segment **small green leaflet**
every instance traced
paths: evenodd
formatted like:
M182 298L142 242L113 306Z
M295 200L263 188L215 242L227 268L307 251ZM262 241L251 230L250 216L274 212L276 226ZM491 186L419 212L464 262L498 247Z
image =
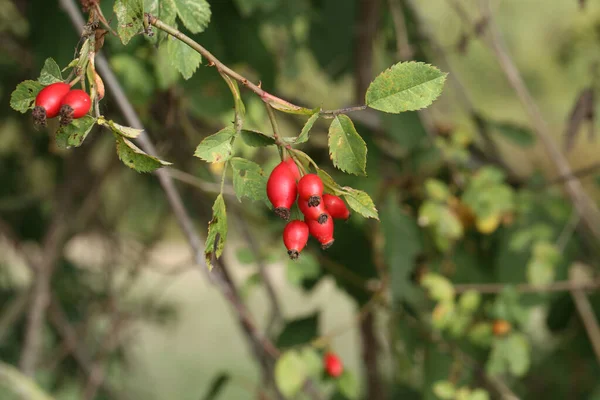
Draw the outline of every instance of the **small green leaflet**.
M211 270L213 266L212 264L213 254L217 260L222 255L227 235L227 219L225 203L222 194L219 194L216 199L213 206L213 216L208 225L208 233L205 245L205 258L207 267Z
M168 37L166 43L168 55L172 66L176 68L186 80L192 77L192 76L199 66L202 61L201 55L183 42L172 37Z
M70 124L59 128L56 134L56 142L59 148L80 147L83 142L96 123L96 118L87 115L79 119L76 119Z
M232 139L234 138L235 132L234 127L229 126L212 135L207 137L198 145L194 154L197 157L211 163L227 161L231 158L233 150L232 145Z
M366 175L366 159L367 149L366 144L357 132L350 118L345 115L337 115L333 120L329 129L329 150L334 166L343 171L351 174L360 175Z
M319 108L311 109L300 107L279 98L273 99L267 97L263 99L265 101L274 108L280 111L291 114L307 115L311 115L321 110Z
M176 21L176 8L174 0L144 0L144 11L156 17L168 25L174 26ZM145 36L150 42L155 43L162 40L168 36L168 34L162 31L158 31L153 37L146 35Z
M120 125L111 120L105 120L97 122L100 124L109 127L112 131L124 137L134 139L138 137L143 131L143 129L138 129L130 127Z
M366 192L348 187L343 187L344 192L343 195L347 202L350 207L355 211L367 218L373 218L379 220L378 212L371 198Z
M53 83L61 82L63 81L60 67L58 65L52 58L47 58L41 71L40 76L38 79L38 82L45 86L49 85Z
M261 167L257 164L251 161L242 158L235 157L230 160L233 171L233 183L236 196L240 202L244 196L252 200L264 200L266 197L266 192L265 190L267 178L263 174Z
M124 45L130 41L132 37L139 33L143 30L144 6L143 0L116 0L113 9L117 17L118 23L117 30L121 40Z
M495 338L492 345L492 349L486 364L486 371L493 376L498 376L510 372L513 376L521 377L525 375L529 369L530 365L530 345L526 337L520 333L513 333L504 338Z
M136 146L129 140L119 135L115 134L117 155L124 164L138 172L151 172L163 166L171 165L171 163L161 160L153 156L147 154Z
M175 4L177 9L177 14L187 29L194 33L198 33L203 31L207 27L211 17L211 13L210 6L206 0L175 0Z
M301 132L297 139L296 139L295 143L299 144L307 142L309 138L309 134L314 124L320 116L318 112L316 112L309 118L303 127Z
M37 95L42 89L43 85L36 81L31 80L27 80L18 84L16 88L11 95L10 104L13 109L19 112L24 113L33 108L35 103L35 99Z
M318 175L321 179L327 192L330 193L337 195L345 194L345 193L342 189L333 179L328 173L321 169L317 170Z
M241 136L243 140L248 146L255 147L264 147L275 144L275 138L268 136L261 132L252 130L245 130L245 129L241 131Z
M307 367L299 353L293 349L285 352L280 356L275 365L275 369L274 373L277 386L281 392L286 398L290 398L296 395L299 391L308 375Z
M383 72L371 83L366 93L366 104L371 108L390 113L419 110L428 106L441 94L447 74L430 65L424 63L411 61L396 64Z
M342 374L337 381L337 387L340 393L342 393L346 398L350 400L354 400L358 399L360 393L360 389L359 384L355 376L350 372L346 370Z

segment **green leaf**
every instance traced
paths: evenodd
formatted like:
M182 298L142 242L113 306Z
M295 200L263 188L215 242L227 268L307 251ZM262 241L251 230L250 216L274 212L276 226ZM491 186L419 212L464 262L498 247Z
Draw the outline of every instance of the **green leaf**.
M175 26L177 11L175 5L174 0L144 0L144 11L156 17L168 25ZM168 37L169 35L165 32L159 31L152 37L145 35L146 39L153 43L159 42Z
M343 171L351 174L360 175L366 175L366 160L367 148L364 141L357 132L350 118L345 115L338 115L333 120L329 129L329 150L334 166Z
M131 39L134 36L142 31L143 29L144 7L143 0L116 0L113 8L117 18L118 23L117 30L120 38L123 44L127 44Z
M470 341L479 346L484 347L488 347L492 342L493 338L493 328L491 323L485 322L481 322L476 324L471 327L468 333L468 337Z
M530 347L526 337L520 333L513 333L504 338L496 338L493 343L491 352L486 365L486 369L489 374L495 376L504 374L508 372L515 376L520 377L524 376L530 368Z
M291 114L306 115L311 115L321 110L319 108L311 109L306 108L295 105L279 98L275 98L271 97L266 97L262 100L267 102L271 106L277 110L283 112Z
M78 147L81 145L96 123L96 118L87 115L81 118L76 119L68 125L59 128L56 134L56 142L59 148Z
M510 122L505 122L487 121L489 128L499 133L512 142L523 147L531 147L535 142L535 137L530 129Z
M201 399L206 400L212 400L216 399L225 387L228 382L230 381L231 377L229 374L222 372L215 377L212 381L206 395Z
M275 144L275 138L268 136L261 132L253 130L249 130L243 129L241 132L241 136L244 142L248 145L252 147L264 147Z
M213 254L217 260L222 255L228 231L226 209L224 199L222 194L219 194L216 199L213 205L213 215L211 220L208 225L208 233L205 245L205 258L207 266L210 271L212 268L212 262Z
M207 137L198 145L194 154L197 157L211 163L227 161L231 158L233 152L232 143L232 139L234 138L235 132L234 127L229 126L212 135Z
M345 194L343 190L333 179L328 173L321 169L318 169L317 172L318 175L321 179L324 185L325 192L330 193L337 195Z
M318 119L320 115L319 114L318 112L312 115L307 121L303 127L300 134L296 140L295 143L299 144L307 142L309 138L309 134L314 124Z
M283 353L276 362L274 374L277 386L281 392L286 397L293 397L298 393L305 381L308 375L306 366L303 361L302 357L297 352L292 350Z
M383 72L371 83L366 93L366 104L371 108L390 113L419 110L428 106L441 94L447 74L432 66L424 63L411 61L396 64Z
M183 42L172 37L169 37L166 42L167 49L167 53L171 62L171 65L177 69L180 72L184 79L190 79L201 63L202 59L201 55Z
M469 400L489 400L490 398L489 394L486 390L478 388L478 389L473 390L469 398Z
M33 108L35 104L35 99L39 92L43 89L43 85L36 81L31 80L27 80L18 84L16 88L11 95L10 104L13 109L19 112L24 113Z
M286 277L289 282L294 285L301 285L303 281L313 280L319 277L321 270L320 265L314 255L308 252L303 252L299 258L295 260L287 260Z
M343 187L343 195L347 202L350 207L355 211L367 218L373 218L379 220L378 212L371 198L366 192L348 187Z
M171 163L161 160L156 157L147 154L136 146L129 140L121 136L115 134L117 154L119 158L124 164L138 172L151 172L161 167L171 165Z
M350 372L345 370L342 374L337 380L337 387L340 393L342 393L347 399L352 400L358 399L360 392L360 387L355 375Z
M318 314L314 314L307 317L300 318L287 322L283 330L277 339L276 344L277 348L286 348L309 343L318 336Z
M210 4L205 0L175 0L175 4L177 9L177 14L187 29L193 33L198 33L203 31L209 24L211 16Z
M261 167L257 164L251 161L241 158L233 157L230 162L233 170L233 184L236 195L239 201L244 197L257 201L266 199L266 183L267 179L263 174Z
M122 136L133 139L137 138L144 130L125 126L118 124L111 120L107 120L106 122L111 130L116 133Z
M53 400L54 398L49 395L32 379L24 374L16 368L4 362L0 361L0 393L4 399L7 395L6 390L15 395L14 398L12 395L8 395L8 399L46 400Z
M427 193L428 197L432 198L434 200L441 202L446 202L450 196L450 192L448 186L443 182L439 180L435 179L427 179L425 183L425 189Z
M301 349L299 354L303 361L306 367L307 372L310 377L317 379L322 375L323 369L323 363L322 358L318 352L312 347L305 347Z
M443 381L438 381L434 383L433 387L433 391L436 396L440 399L449 400L453 399L456 391L455 385L451 382L446 380L441 380Z
M445 277L441 275L436 273L430 272L425 275L421 280L421 285L426 288L429 292L429 296L433 299L437 301L451 301L454 299L455 293L454 287L450 281Z
M481 301L481 297L480 293L474 290L468 290L461 295L459 299L459 307L463 310L467 312L472 313L479 307Z
M41 71L40 76L38 79L38 82L45 86L52 84L52 83L63 82L61 70L57 63L51 58L47 58Z

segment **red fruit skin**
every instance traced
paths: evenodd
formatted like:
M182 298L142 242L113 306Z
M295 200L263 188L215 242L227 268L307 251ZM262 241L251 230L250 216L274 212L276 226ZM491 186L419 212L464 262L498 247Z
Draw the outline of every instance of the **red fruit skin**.
M309 207L308 201L300 199L298 201L298 206L300 210L307 219L315 220L321 224L324 224L329 217L324 205L322 201L318 206L313 207Z
M71 88L70 85L62 82L58 82L50 85L41 90L36 97L35 105L44 108L46 113L46 118L53 118L58 116L63 98L67 95Z
M88 113L91 107L91 100L89 96L85 91L78 89L72 90L65 95L62 101L61 106L62 107L66 105L71 107L73 109L72 116L73 119L81 118Z
M283 241L288 251L288 254L291 259L297 259L300 253L306 245L308 240L309 232L308 226L305 222L298 220L293 220L288 223L284 229L283 234Z
M298 191L300 199L308 201L309 208L310 207L318 206L320 203L321 197L323 193L323 184L320 178L315 174L307 174L302 177L298 183Z
M324 357L324 365L326 373L333 378L337 378L343 374L344 368L342 363L339 357L335 353L327 352Z
M334 227L333 218L329 215L327 219L324 224L320 224L317 220L309 219L305 217L304 221L308 226L310 234L318 240L321 244L322 249L326 249L332 245L334 241L333 235L334 231Z
M290 157L286 159L285 162L289 167L294 177L296 182L298 182L301 178L301 176L298 167L294 161L291 157Z
M276 166L269 177L266 188L268 197L275 210L275 214L288 221L290 213L290 209L297 197L297 186L292 172L289 167L285 162L282 162Z
M324 194L322 197L325 208L330 215L335 219L341 219L346 220L350 217L350 213L345 203L340 197L334 195L328 194Z

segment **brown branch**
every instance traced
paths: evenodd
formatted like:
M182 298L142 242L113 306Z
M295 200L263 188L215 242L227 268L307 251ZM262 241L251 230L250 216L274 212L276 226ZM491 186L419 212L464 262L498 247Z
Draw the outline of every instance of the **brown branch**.
M571 290L571 295L581 318L594 351L598 363L600 364L600 328L594 311L584 291L580 288L575 288ZM570 267L569 274L570 280L574 285L578 283L581 284L588 280L584 266L576 264Z
M393 21L396 39L397 57L400 60L405 61L410 60L413 56L414 52L411 46L406 25L404 12L402 8L401 0L388 0L388 5Z
M555 292L559 292L577 290L587 291L588 290L596 290L600 289L600 279L586 282L559 281L544 285L540 285L538 286L526 283L514 284L477 283L471 284L455 284L454 287L456 293L462 293L469 290L474 290L483 293L491 294L502 292L505 288L510 287L521 293L534 293Z

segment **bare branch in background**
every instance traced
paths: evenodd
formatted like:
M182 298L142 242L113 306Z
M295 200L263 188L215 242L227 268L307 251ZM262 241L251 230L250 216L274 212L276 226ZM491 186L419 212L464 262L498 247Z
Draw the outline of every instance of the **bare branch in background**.
M546 285L534 285L526 283L516 284L489 284L485 283L463 284L455 284L454 286L456 293L462 293L470 290L474 290L486 294L500 293L505 289L509 287L520 293L534 293L555 292L559 292L575 290L587 291L600 289L600 279L595 279L595 280L583 282L559 281Z
M564 148L566 153L572 150L574 146L582 125L586 122L594 123L594 92L593 88L587 88L582 90L572 108L564 135ZM593 127L591 131L593 135Z
M2 313L0 316L0 345L13 326L25 312L27 308L30 296L30 290L28 289L20 293L10 302L2 307Z
M571 295L575 304L595 353L598 364L600 364L600 327L594 311L587 296L583 290L574 288L571 292ZM584 265L578 264L572 265L569 271L569 279L575 284L582 284L590 279L589 278Z

